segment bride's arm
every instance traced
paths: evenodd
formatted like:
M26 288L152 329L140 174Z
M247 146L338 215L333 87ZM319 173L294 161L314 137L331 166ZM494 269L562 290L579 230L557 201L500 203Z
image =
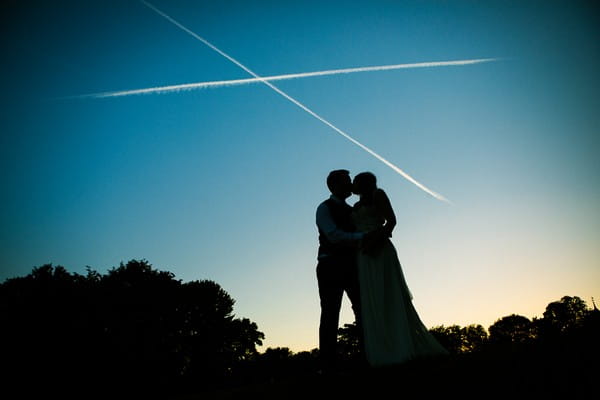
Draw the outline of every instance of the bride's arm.
M386 193L381 189L377 189L374 194L373 200L377 210L380 215L385 221L384 228L389 237L392 237L392 232L397 222L395 214L390 201Z

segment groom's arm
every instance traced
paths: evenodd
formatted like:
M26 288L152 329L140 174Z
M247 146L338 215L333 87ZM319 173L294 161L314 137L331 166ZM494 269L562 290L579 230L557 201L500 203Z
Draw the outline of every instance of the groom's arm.
M316 221L317 225L331 243L335 243L357 241L363 238L364 233L360 232L350 232L342 230L336 225L331 216L329 209L326 204L322 204L317 208L316 217Z

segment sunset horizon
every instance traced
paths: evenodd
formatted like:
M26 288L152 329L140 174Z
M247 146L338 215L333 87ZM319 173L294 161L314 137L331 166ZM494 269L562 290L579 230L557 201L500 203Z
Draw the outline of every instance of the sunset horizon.
M420 318L427 327L480 324L486 329L498 319L513 314L540 319L547 305L566 296L578 296L590 306L600 295L600 149L598 18L596 6L588 2L416 1L299 2L175 1L156 0L117 2L13 2L3 7L3 41L1 138L0 281L24 275L45 264L62 265L71 273L85 274L87 265L101 274L130 260L145 260L185 282L211 279L235 299L234 314L254 322L266 336L260 349L286 347L297 353L318 348L320 307L317 274L319 235L315 218L318 205L331 196L325 180L331 170L371 171L389 198L397 220L391 239ZM343 298L340 327L355 320L347 297ZM346 201L352 207L359 198L354 195Z

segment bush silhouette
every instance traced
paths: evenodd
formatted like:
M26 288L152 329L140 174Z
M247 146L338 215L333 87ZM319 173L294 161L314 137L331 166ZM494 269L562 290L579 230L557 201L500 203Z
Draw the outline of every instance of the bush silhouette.
M27 276L9 279L0 285L0 360L5 386L16 386L22 396L29 391L40 391L47 396L55 394L89 398L92 393L109 393L110 397L128 390L138 395L185 392L205 392L217 388L307 379L318 370L318 349L293 354L287 347L271 348L259 354L256 348L265 337L255 323L245 318L237 318L233 312L235 302L219 284L207 279L183 283L170 272L156 270L145 260L132 260L101 274L89 268L86 275L71 273L61 266L46 265L36 268ZM592 365L599 355L600 311L590 308L577 296L565 296L548 305L542 317L530 319L514 314L499 319L486 330L481 325L434 327L430 331L452 354L451 358L433 363L412 363L366 377L376 385L387 380L395 387L399 376L406 375L405 385L420 385L420 379L434 373L449 384L463 376L470 376L483 385L498 385L507 374L512 380L508 388L536 391L517 380L559 383L559 393L567 393L575 383L584 391L591 387L594 377L586 365ZM352 370L360 365L358 331L356 324L346 324L338 330L340 360ZM86 392L76 391L84 385Z
M24 277L8 279L0 287L0 342L3 368L16 383L37 381L64 387L74 382L105 388L143 388L148 391L218 383L227 377L238 363L256 354L256 346L261 345L264 335L252 321L235 317L233 313L234 300L215 282L205 280L182 283L172 273L156 270L146 261L132 260L102 275L88 268L87 276L68 273L63 267L48 265L33 269L32 273Z

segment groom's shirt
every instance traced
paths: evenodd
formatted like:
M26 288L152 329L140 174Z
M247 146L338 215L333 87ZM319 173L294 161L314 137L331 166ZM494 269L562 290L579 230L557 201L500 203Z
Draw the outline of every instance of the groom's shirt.
M319 232L319 240L320 244L318 258L320 259L329 256L336 255L349 250L348 245L361 239L365 234L361 232L355 232L355 229L351 214L352 208L344 200L332 195L329 199L323 202L318 206L316 214L316 222Z

